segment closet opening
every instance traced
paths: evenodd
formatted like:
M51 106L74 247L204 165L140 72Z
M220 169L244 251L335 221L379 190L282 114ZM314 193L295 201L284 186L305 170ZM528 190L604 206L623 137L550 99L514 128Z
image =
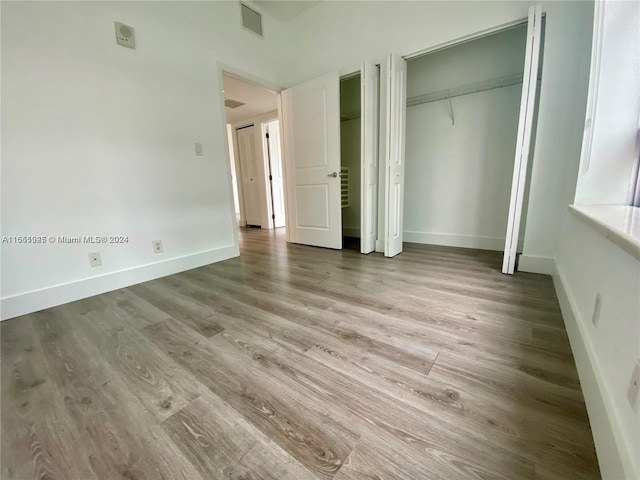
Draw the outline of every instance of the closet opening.
M404 204L404 241L408 242L500 251L504 250L514 169L527 39L527 23L450 46L407 60L406 153ZM526 209L530 177L528 173L525 185L523 216L520 225L520 240L526 227ZM535 143L535 120L530 146L531 152ZM532 161L527 165L530 173Z
M341 168L340 174L341 190L343 248L360 251L361 231L361 74L357 73L340 79L340 134Z

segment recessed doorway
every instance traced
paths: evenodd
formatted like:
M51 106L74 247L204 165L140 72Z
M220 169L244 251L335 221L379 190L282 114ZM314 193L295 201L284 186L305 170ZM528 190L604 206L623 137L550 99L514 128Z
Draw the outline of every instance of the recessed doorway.
M286 226L284 203L284 189L280 127L278 108L277 92L223 71L223 91L225 102L225 108L236 216L240 227L254 227L266 229L282 228Z

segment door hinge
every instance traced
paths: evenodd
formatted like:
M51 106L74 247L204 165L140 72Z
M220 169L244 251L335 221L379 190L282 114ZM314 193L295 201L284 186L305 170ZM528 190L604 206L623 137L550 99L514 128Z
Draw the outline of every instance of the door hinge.
M268 132L265 134L267 139L271 138L270 137Z
M276 216L275 218L275 214L272 214L272 219L275 220Z
M269 175L269 180L272 181L273 179L272 175Z

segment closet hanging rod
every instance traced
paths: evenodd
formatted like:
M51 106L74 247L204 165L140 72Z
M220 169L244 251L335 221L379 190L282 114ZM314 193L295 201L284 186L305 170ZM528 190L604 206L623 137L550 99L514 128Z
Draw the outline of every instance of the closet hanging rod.
M409 107L451 98L509 86L522 83L523 79L523 73L518 73L472 83L460 86L411 97L407 99L407 106ZM538 79L541 79L541 69L538 72Z

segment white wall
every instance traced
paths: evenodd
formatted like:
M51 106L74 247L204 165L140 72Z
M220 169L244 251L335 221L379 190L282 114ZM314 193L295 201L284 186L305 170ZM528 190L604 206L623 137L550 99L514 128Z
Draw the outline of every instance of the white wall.
M634 366L640 357L640 262L575 214L564 213L563 229L556 257L557 273L554 279L586 400L602 473L605 479L640 478L640 414L627 401L627 391ZM580 171L569 172L566 185L576 187L575 204L626 204L638 125L640 72L640 5L636 2L599 2L596 6L597 15L594 24L594 46L588 117L593 120L592 129L586 128ZM599 325L595 327L591 321L597 292L603 296ZM599 49L599 37L603 40Z
M601 233L573 214L568 214L557 257L558 275L554 278L586 401L599 459L603 479L625 479L640 478L640 416L638 410L634 411L627 399L627 390L635 363L640 357L640 262L609 240ZM601 313L597 329L591 321L597 292L602 295Z
M293 19L288 25L286 36L289 46L280 66L280 83L291 85L333 70L345 74L359 70L362 60L369 60L380 63L389 51L408 55L525 18L529 6L528 2L404 2L392 1L370 2L325 2ZM570 184L568 177L575 174L579 160L587 90L593 7L591 2L558 2L541 2L546 15L544 69L541 85L539 121L532 167L532 176L523 251L526 257L538 259L537 265L551 273L561 224L566 206L572 201L575 185Z
M601 16L597 22L602 40L599 46L599 36L594 36L593 63L591 85L593 98L590 93L589 117L592 122L591 128L585 128L585 142L575 198L575 204L623 205L628 203L632 167L638 154L637 143L640 114L640 42L640 2L626 1L599 2Z
M221 88L217 61L273 82L278 69L273 60L281 31L265 16L266 41L241 29L238 2L2 2L2 235L127 235L130 242L119 245L2 245L2 314L5 318L237 255ZM114 20L134 26L137 46L135 51L115 45ZM86 255L94 250L101 253L104 266L91 268ZM151 240L163 239L165 253L153 254ZM203 143L204 156L194 156L194 141Z
M405 202L404 217L405 241L498 250L503 250L507 223L522 84L452 98L452 104L455 124L452 124L449 102L444 100L407 107ZM526 25L509 30L408 61L408 98L420 95L516 73L523 72L526 38Z
M361 76L356 76L340 82L340 103L341 115L358 114L356 118L341 120L340 126L341 156L341 165L349 168L350 179L349 198L349 207L342 209L342 216L343 232L344 236L360 237L361 205L361 122L360 114L361 104L360 100L361 90Z

